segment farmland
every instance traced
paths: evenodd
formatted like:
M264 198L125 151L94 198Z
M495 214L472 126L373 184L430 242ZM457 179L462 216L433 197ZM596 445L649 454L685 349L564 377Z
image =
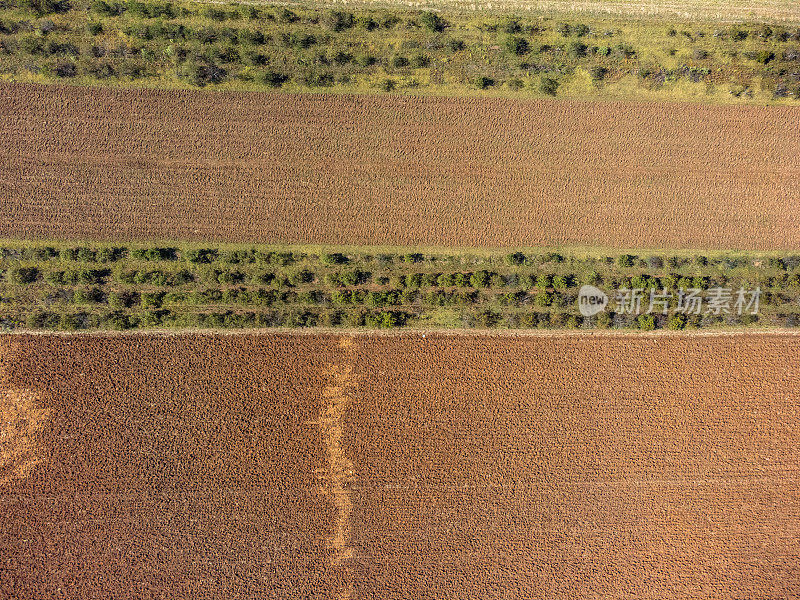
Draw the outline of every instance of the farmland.
M727 24L685 21L600 18L583 15L492 15L379 8L336 10L318 7L179 2L6 0L0 3L0 78L22 82L69 82L82 85L179 88L206 87L231 90L271 90L419 94L488 96L695 100L724 103L795 103L800 97L800 28L776 21Z
M584 254L549 252L479 252L453 249L449 252L389 252L385 249L337 251L299 247L206 246L202 247L41 244L17 241L0 246L0 327L6 330L153 329L302 328L529 329L688 329L737 326L796 327L800 324L800 255L716 254ZM610 300L601 314L582 316L577 297L582 285L601 286Z
M3 336L0 363L4 418L11 409L26 415L31 427L3 430L3 475L11 473L0 489L0 594L9 597L52 597L62 588L75 597L177 597L508 598L797 598L800 593L800 505L798 498L800 419L794 396L800 382L796 336L734 335L695 337L568 336L514 338L428 335L392 336L197 335Z
M233 93L93 89L5 84L0 87L0 236L8 238L159 240L200 240L450 247L596 246L618 248L666 248L792 250L800 247L797 157L800 141L793 133L799 112L789 107L712 106L679 104L609 103Z

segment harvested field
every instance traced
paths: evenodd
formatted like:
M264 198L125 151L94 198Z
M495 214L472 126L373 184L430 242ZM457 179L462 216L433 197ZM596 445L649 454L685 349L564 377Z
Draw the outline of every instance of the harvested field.
M0 597L66 597L235 598L800 598L800 416L796 403L800 365L794 337L767 334L696 337L662 337L304 336L251 334L236 336L7 336L0 339L0 381L4 395L14 393L36 424L3 429L4 452L22 446L37 463L0 485Z
M634 248L795 249L800 246L800 193L798 189L800 138L794 134L800 109L775 107L422 98L112 90L5 85L0 86L0 236L34 238L166 239L392 245L513 247L549 245L582 245Z

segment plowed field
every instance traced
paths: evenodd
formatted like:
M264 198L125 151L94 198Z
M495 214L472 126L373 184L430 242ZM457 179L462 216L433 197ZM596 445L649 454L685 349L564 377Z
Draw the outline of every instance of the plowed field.
M800 598L800 362L795 337L776 335L669 337L294 336L249 335L11 336L1 337L0 597L7 598L628 598Z
M180 239L351 244L508 247L569 244L618 247L793 249L800 247L798 108L429 98L186 92L60 88L8 84L0 86L0 236L95 239Z

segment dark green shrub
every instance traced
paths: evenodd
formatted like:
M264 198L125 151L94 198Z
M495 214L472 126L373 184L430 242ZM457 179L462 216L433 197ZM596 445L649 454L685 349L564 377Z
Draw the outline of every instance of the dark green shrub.
M65 13L71 8L70 4L65 0L16 0L17 7L23 10L27 10L33 12L39 16L55 13Z
M195 264L208 264L216 260L219 256L218 250L214 249L193 249L195 250L190 250L185 253L186 260Z
M491 274L486 270L482 270L476 272L471 275L469 279L471 287L476 288L485 288L489 287L491 278Z
M443 32L447 25L445 20L437 14L429 11L426 11L421 14L419 18L421 24L430 31L437 32Z
M668 320L667 328L671 330L681 330L685 328L687 323L687 319L686 315L682 314L675 314Z
M526 39L518 36L509 36L505 41L505 47L508 52L514 55L521 56L527 54L530 49L530 45Z
M325 265L336 265L345 264L349 262L349 258L341 253L325 253L320 255L320 262Z
M554 96L557 94L557 90L560 85L558 81L552 78L547 77L543 77L540 82L540 87L539 85L540 92L550 96Z
M37 281L40 277L40 271L35 267L18 267L10 269L8 276L11 283L21 285L31 284Z
M541 307L545 307L550 306L553 302L553 295L545 291L539 291L534 295L533 300L535 306Z
M589 68L589 74L592 80L596 82L603 81L609 70L606 67L598 65L594 65Z
M351 13L338 10L328 10L323 14L322 23L334 32L340 32L345 30L354 26L355 22L353 14Z
M109 313L103 316L102 323L106 328L114 330L122 330L129 329L132 325L128 317L124 313L117 311Z
M568 53L571 58L576 59L582 58L586 56L588 47L584 42L575 41L569 44Z
M624 268L628 268L633 267L637 259L635 255L624 254L617 257L617 266Z
M91 5L91 11L101 16L108 17L113 17L121 15L126 9L124 4L117 2L106 2L102 0L95 0Z
M500 319L500 315L496 312L489 310L484 311L480 311L476 316L476 322L479 327L489 328L493 327L499 323Z
M291 285L295 286L310 283L314 281L315 277L314 273L306 269L305 269L289 274L288 279Z
M280 87L289 80L288 76L282 73L269 70L271 71L265 71L262 76L262 82L269 87L276 88Z

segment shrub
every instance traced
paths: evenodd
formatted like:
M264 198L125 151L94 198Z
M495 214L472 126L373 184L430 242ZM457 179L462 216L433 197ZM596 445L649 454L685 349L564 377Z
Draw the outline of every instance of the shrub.
M442 274L437 277L436 284L441 287L452 287L454 284L454 274Z
M464 50L465 44L463 40L457 39L450 39L447 45L449 49L453 52L458 52Z
M541 307L545 307L550 306L553 302L553 297L550 293L543 291L538 291L534 296L533 301L536 306Z
M126 9L124 4L116 2L106 2L103 0L95 0L91 5L91 11L105 17L113 17L121 15Z
M495 80L487 76L481 76L475 79L475 86L479 89L486 89L495 85Z
M499 323L500 319L500 315L496 312L489 310L485 310L487 311L482 311L477 314L476 317L477 324L482 327L489 328L493 327Z
M199 65L190 65L186 66L183 72L183 77L197 87L203 87L210 84L216 84L220 83L226 79L228 74L226 69L213 64L203 64Z
M437 32L443 32L447 25L445 20L435 13L428 11L421 13L419 19L421 24L430 31Z
M414 68L424 68L429 66L431 60L429 55L418 53L411 57L411 66Z
M489 287L490 283L491 276L489 272L484 270L475 272L471 275L469 279L471 287L476 288L485 288Z
M608 68L598 65L596 65L589 68L589 74L592 80L596 82L603 81L608 72Z
M72 62L68 61L64 61L57 64L54 70L55 76L63 78L71 78L77 76L77 66Z
M97 262L107 263L108 262L114 262L120 259L124 255L124 251L122 248L110 247L100 248L96 253L96 258Z
M218 259L219 253L217 249L194 249L186 252L185 256L188 261L195 264L208 264Z
M126 315L118 311L117 311L106 314L102 319L102 323L108 328L114 330L123 330L131 328L131 323Z
M596 271L592 270L586 274L584 280L586 284L593 285L598 285L602 282L602 278Z
M25 322L27 329L38 329L47 328L49 323L52 323L54 315L50 313L39 310L35 310L27 314Z
M352 27L356 23L352 13L336 10L327 10L323 16L322 21L323 24L334 32L340 32Z
M571 280L570 276L562 275L557 275L553 277L552 284L555 289L565 289L569 287Z
M654 330L656 326L655 317L652 315L647 314L645 315L639 315L636 320L639 329L647 331Z
M289 282L293 285L299 285L313 282L315 277L313 273L309 270L303 269L303 270L292 272L288 277Z
M552 96L556 96L559 85L558 81L552 78L547 77L543 77L540 82L539 88L541 93Z
M67 12L70 8L70 4L65 0L17 0L17 7L23 10L27 10L35 13L40 16L55 13L62 13Z
M506 284L506 279L501 275L496 273L492 273L490 277L489 284L492 287L504 287Z
M345 264L349 262L349 258L340 253L325 253L320 255L320 262L325 265L336 265Z
M281 86L288 81L289 77L282 73L274 71L265 71L262 76L262 82L266 85L273 88L277 88Z
M624 268L628 268L633 267L637 258L635 255L624 254L617 257L617 266Z
M505 47L508 52L515 55L520 56L527 54L530 48L528 41L524 38L517 36L509 36L505 41Z
M390 62L390 65L395 68L402 68L408 66L409 62L407 58L402 56L393 56Z
M681 330L686 327L687 319L686 315L682 314L675 314L668 320L667 328L671 330Z
M612 316L608 312L603 312L598 314L596 320L596 324L598 328L606 329L612 326L613 322Z
M38 268L34 267L18 267L10 269L9 273L9 279L11 283L23 285L33 283L39 279L40 275Z
M587 53L587 46L584 42L575 41L569 44L568 52L569 56L574 59L577 59L585 57Z

